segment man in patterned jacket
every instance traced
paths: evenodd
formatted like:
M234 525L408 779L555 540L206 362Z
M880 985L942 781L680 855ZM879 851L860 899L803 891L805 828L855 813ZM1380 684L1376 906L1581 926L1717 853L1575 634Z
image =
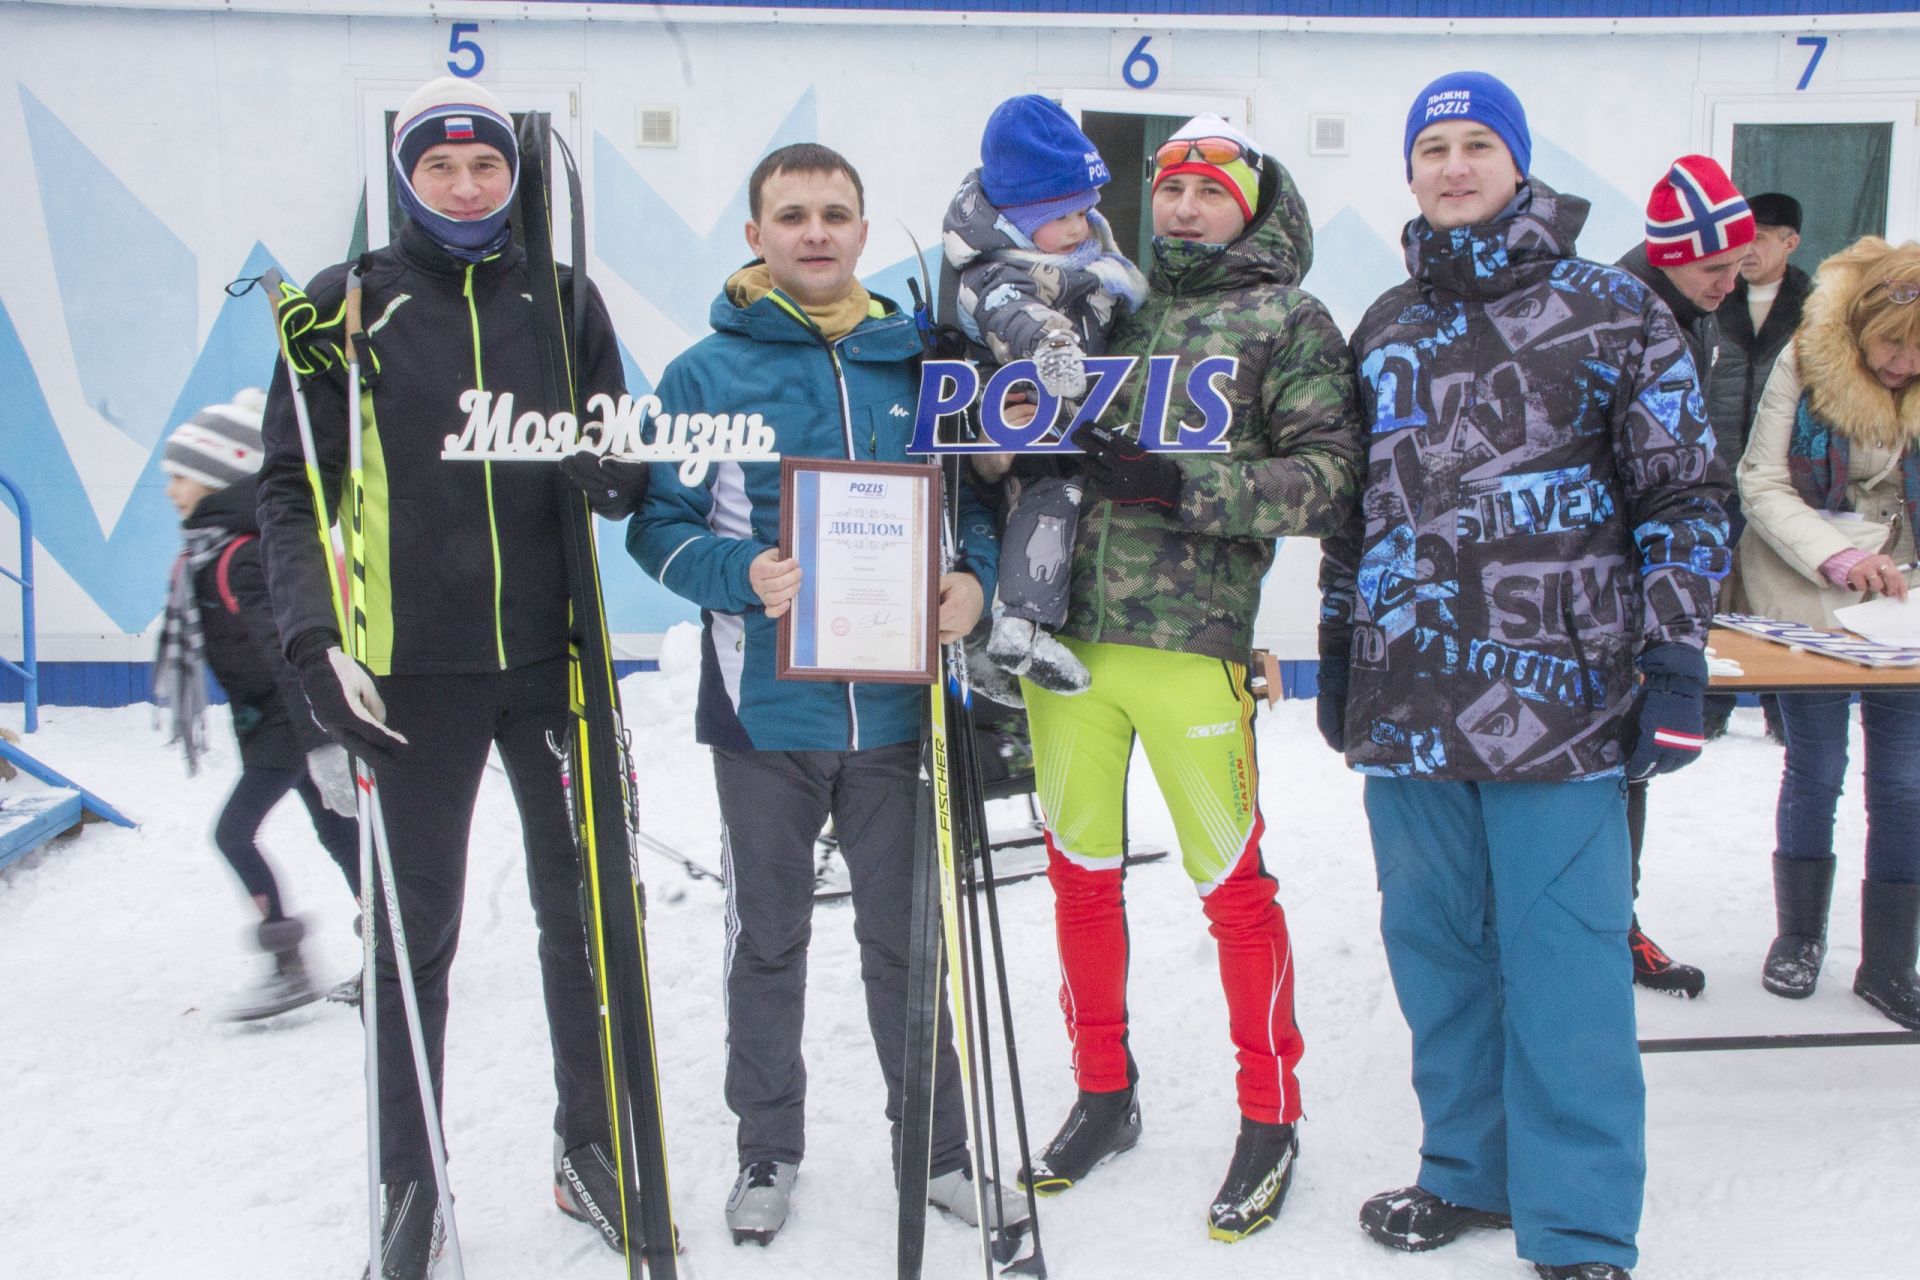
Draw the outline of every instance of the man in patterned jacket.
M1589 206L1526 176L1531 145L1522 107L1503 83L1479 72L1442 77L1416 96L1405 133L1409 181L1421 213L1403 233L1410 278L1376 301L1353 336L1369 469L1359 512L1323 551L1321 732L1362 773L1382 898L1382 931L1395 989L1413 1034L1413 1079L1424 1121L1418 1182L1366 1202L1361 1225L1377 1241L1408 1251L1441 1246L1471 1227L1514 1227L1518 1252L1550 1280L1622 1280L1633 1262L1644 1178L1644 1103L1626 938L1631 907L1623 780L1677 768L1699 754L1704 644L1716 583L1729 566L1723 503L1727 490L1687 345L1670 312L1628 274L1572 256Z
M1178 385L1203 357L1233 357L1235 372L1213 376L1215 411L1231 410L1223 454L1144 452L1129 433L1081 429L1087 496L1073 546L1068 616L1059 636L1093 674L1092 688L1070 699L1024 682L1046 830L1066 1014L1080 1099L1027 1176L1040 1192L1064 1191L1104 1158L1134 1145L1141 1130L1126 1012L1127 931L1121 889L1126 770L1137 735L1172 813L1184 862L1217 943L1236 1057L1240 1131L1226 1179L1209 1210L1209 1233L1230 1242L1267 1226L1280 1209L1291 1171L1301 1099L1294 1073L1303 1045L1292 1015L1293 972L1286 922L1260 854L1263 831L1246 669L1260 587L1278 536L1320 537L1342 525L1358 481L1359 444L1348 347L1321 303L1297 287L1312 260L1311 224L1289 173L1222 119L1200 116L1157 151L1149 299L1116 333L1109 352L1140 358L1178 356ZM1145 379L1107 417L1144 430ZM1188 424L1206 413L1177 391L1166 418Z

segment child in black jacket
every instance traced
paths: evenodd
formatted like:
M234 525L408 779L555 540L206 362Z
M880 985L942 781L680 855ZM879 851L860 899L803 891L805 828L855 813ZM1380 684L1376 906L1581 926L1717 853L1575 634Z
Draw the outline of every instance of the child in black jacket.
M305 924L285 913L275 876L257 846L256 835L267 814L290 791L297 791L312 817L315 833L358 896L358 839L353 790L345 751L329 741L310 715L293 669L282 656L262 568L255 505L263 392L247 388L230 403L204 409L170 435L163 454L167 496L181 514L185 547L173 565L154 679L156 701L172 709L172 739L183 744L190 773L196 772L204 744L201 714L206 702L205 670L209 665L228 697L242 764L242 774L216 822L214 840L259 910L258 945L275 960L272 974L241 998L229 1015L238 1021L266 1017L311 1002L321 994L308 977L299 951Z

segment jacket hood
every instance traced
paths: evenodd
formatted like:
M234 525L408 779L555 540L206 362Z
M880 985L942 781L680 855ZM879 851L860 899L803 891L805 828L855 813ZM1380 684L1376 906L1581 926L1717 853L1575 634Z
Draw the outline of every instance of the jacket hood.
M221 529L237 535L258 533L257 511L258 476L250 476L206 495L182 523L184 529Z
M1253 218L1236 239L1221 247L1153 236L1152 288L1157 292L1197 293L1229 291L1266 283L1297 288L1313 262L1313 235L1306 205L1289 171L1276 159L1268 155L1261 177L1260 201Z
M1479 301L1490 301L1531 285L1575 253L1575 244L1589 214L1590 204L1580 197L1558 193L1537 178L1530 178L1500 215L1488 223L1445 230L1435 229L1422 214L1407 224L1402 237L1406 263L1411 279L1429 287Z
M1899 396L1882 386L1869 370L1845 316L1856 291L1861 267L1841 256L1826 262L1818 272L1794 341L1799 371L1816 415L1852 442L1893 449L1920 441L1920 390L1911 389Z
M1640 242L1626 252L1615 264L1642 282L1664 302L1683 328L1690 328L1704 316L1710 314L1698 306L1675 285L1667 272L1651 263L1647 256L1645 242ZM1729 293L1728 302L1732 301L1733 295Z

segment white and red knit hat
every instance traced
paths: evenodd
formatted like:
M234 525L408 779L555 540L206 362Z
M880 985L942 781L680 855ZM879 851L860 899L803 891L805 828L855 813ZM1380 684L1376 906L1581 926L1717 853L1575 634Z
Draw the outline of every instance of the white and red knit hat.
M1666 268L1680 266L1745 246L1755 238L1755 220L1746 200L1716 160L1699 154L1679 157L1651 193L1646 210L1646 254L1651 266Z

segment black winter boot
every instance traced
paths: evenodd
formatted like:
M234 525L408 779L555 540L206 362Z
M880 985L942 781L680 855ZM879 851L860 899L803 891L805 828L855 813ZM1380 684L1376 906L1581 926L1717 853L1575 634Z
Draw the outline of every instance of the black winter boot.
M1803 859L1774 855L1773 868L1778 936L1771 945L1763 969L1763 984L1767 990L1782 997L1800 999L1813 994L1827 948L1827 922L1837 858Z
M1407 1252L1421 1252L1447 1245L1471 1228L1512 1229L1510 1215L1456 1205L1416 1185L1381 1193L1367 1200L1359 1213L1362 1230L1379 1243Z
M273 960L273 971L237 1000L226 1016L232 1021L251 1021L273 1016L318 1000L322 994L313 984L305 968L301 952L306 927L299 918L284 917L258 923L256 936L259 948Z
M1631 1280L1631 1275L1626 1269L1613 1264L1601 1262L1589 1262L1576 1264L1554 1265L1535 1263L1536 1274L1543 1280Z
M1862 915L1862 962L1855 976L1854 991L1890 1019L1911 1030L1920 1030L1920 975L1915 974L1916 959L1920 952L1920 884L1863 882Z

